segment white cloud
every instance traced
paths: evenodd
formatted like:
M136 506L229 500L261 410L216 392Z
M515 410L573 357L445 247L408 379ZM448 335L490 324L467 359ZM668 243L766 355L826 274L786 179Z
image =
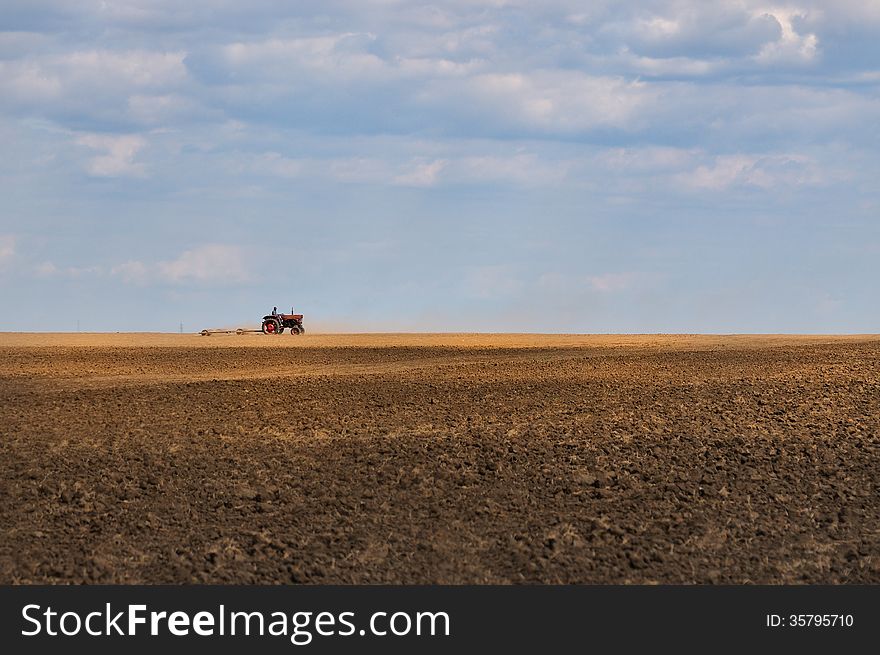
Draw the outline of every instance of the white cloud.
M104 271L102 267L96 265L79 267L73 266L60 268L50 261L46 261L37 265L33 268L34 272L38 277L45 278L56 277L79 278L86 276L102 275Z
M12 261L16 253L15 246L16 240L14 235L10 235L0 235L0 270L6 268Z
M202 282L222 281L235 282L243 281L250 276L244 258L243 250L238 246L219 244L207 244L184 252L174 260L157 263L157 269L161 277L172 282L179 282L191 280Z
M604 293L612 293L627 290L631 288L640 281L640 274L633 272L617 272L615 273L605 273L600 275L588 276L587 281L593 290Z
M343 33L332 35L287 39L273 38L252 42L237 42L221 47L222 59L228 71L234 75L244 73L256 77L283 77L289 80L292 72L297 71L336 78L353 79L385 73L388 67L381 58L364 50L364 45L376 39L375 35L368 33Z
M429 187L436 185L441 172L447 166L448 162L444 158L431 161L424 161L416 162L411 170L397 176L393 179L393 183L400 186Z
M640 18L635 21L634 32L649 40L663 40L679 36L683 30L681 20L677 19L670 19L659 16L653 16L649 18Z
M693 77L706 76L714 73L724 68L726 63L719 61L712 61L679 56L673 57L658 58L634 55L627 52L621 58L622 63L635 72L649 76L672 76Z
M320 137L328 153L338 153L342 144L354 146L350 157L293 157L277 152L247 153L238 151L224 159L222 174L239 176L238 191L253 183L254 193L263 194L266 187L289 189L312 183L451 189L489 184L520 189L580 189L604 196L619 195L634 197L648 193L665 197L695 190L723 190L740 187L768 190L777 187L824 186L852 178L838 148L811 148L806 152L754 152L717 155L704 148L642 145L622 147L606 147L537 141L513 143L495 140L432 140L381 136L360 138L356 145L339 137ZM297 150L314 153L314 143L297 143Z
M121 277L125 283L129 283L142 284L148 281L149 275L148 267L143 263L139 261L128 261L116 266L111 269L111 275Z
M475 35L472 29L453 34L432 35L422 34L411 42L397 42L399 50L379 55L370 50L379 37L372 32L350 32L293 38L272 38L223 45L218 51L201 53L196 61L219 67L227 76L227 82L238 83L245 76L262 80L278 80L293 84L309 76L311 83L325 84L342 81L355 82L366 80L375 81L413 80L421 78L466 76L485 67L487 63L478 50L464 53L460 51L460 41ZM480 27L477 32L483 36L492 31Z
M134 260L125 262L111 269L111 274L120 277L125 283L144 284L152 282L161 282L175 284L194 283L238 283L249 279L250 275L242 247L224 244L205 244L183 252L176 259L159 261L152 264Z
M165 123L192 110L194 106L193 101L181 94L172 94L151 95L145 94L135 94L128 97L128 111L131 117L139 123L154 125Z
M493 73L473 76L462 85L451 86L452 82L440 85L423 97L423 100L438 101L440 94L453 99L465 113L492 120L501 126L531 129L554 134L575 133L596 128L611 127L630 129L637 127L641 112L649 106L655 93L643 82L616 77L593 76L577 71L543 70L530 73Z
M683 186L697 189L717 191L737 186L754 187L768 190L778 187L789 186L818 185L830 181L811 158L801 154L767 155L735 154L714 157L711 163L699 166L695 170L677 175L676 179Z
M357 157L333 158L315 166L316 173L320 175L340 182L362 184L384 184L393 179L394 173L389 162L375 157Z
M50 36L39 32L31 31L0 31L0 58L6 59L17 56L22 52L36 52L50 44L52 40Z
M596 160L603 168L617 172L631 173L666 173L684 168L693 162L700 153L694 149L690 149L662 146L644 146L640 147L630 147L606 148L597 155Z
M38 265L34 268L34 273L39 277L44 278L51 277L57 274L58 270L54 263L50 261L46 261Z
M555 296L581 297L585 294L614 294L632 290L641 289L655 285L662 279L659 274L637 271L620 271L589 275L577 275L555 272L546 272L537 277L536 288L543 293Z
M573 163L568 161L549 161L533 153L518 153L507 156L497 155L478 155L461 158L454 162L456 183L472 184L477 183L501 183L529 187L550 186L558 184L565 180Z
M49 114L69 112L72 108L87 110L99 115L107 111L109 105L125 105L130 94L165 91L181 87L187 78L183 52L88 50L58 54L34 55L0 62L0 91L4 101Z
M145 175L145 168L143 164L134 161L137 154L148 144L142 136L134 135L83 134L76 138L76 143L92 149L105 152L89 159L87 169L90 175L101 177L110 177L131 176L140 177Z
M805 12L789 8L774 8L763 11L756 12L757 16L770 16L779 24L781 31L779 39L765 44L755 58L758 62L770 64L783 62L790 63L807 63L813 61L818 55L818 37L812 33L800 34L795 31L793 21L797 18L805 18Z
M66 84L73 86L75 82L102 83L107 84L122 83L128 86L140 88L164 88L181 83L186 79L187 73L184 61L186 55L185 51L169 52L158 52L142 50L124 51L99 50L76 51L63 55L49 57L42 60L42 65L49 69L63 72Z
M451 147L439 141L397 141L391 145L379 138L367 140L369 152L382 151L383 157L363 156L315 158L292 158L277 152L266 152L258 154L237 153L225 160L227 168L237 174L250 174L272 178L331 181L340 183L421 188L489 183L529 186L555 185L563 181L575 163L570 161L546 160L537 153L518 148L512 152L506 146L502 155L496 145L484 143L477 146L465 143ZM486 150L486 154L476 154L480 149Z
M294 178L299 176L303 173L306 163L301 160L294 159L286 157L276 152L266 152L246 160L243 167L254 173L268 175L285 178Z
M467 273L464 284L466 293L472 297L485 300L503 298L507 298L514 295L523 288L523 283L516 275L516 271L510 265L485 265L471 268Z
M30 61L0 61L0 91L5 102L14 101L21 104L52 102L61 95L63 88L61 78L57 75L42 68L38 63Z
M688 57L696 59L713 60L720 58L742 59L752 55L764 44L777 38L780 26L762 11L756 11L752 0L739 0L735 2L711 3L696 1L673 0L669 2L650 3L649 7L622 3L595 28L597 32L640 55L651 58Z

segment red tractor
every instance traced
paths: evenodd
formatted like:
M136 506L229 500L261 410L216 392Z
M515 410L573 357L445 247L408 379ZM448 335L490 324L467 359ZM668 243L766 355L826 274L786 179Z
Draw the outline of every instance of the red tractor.
M295 335L304 334L305 330L303 326L303 314L278 314L276 306L272 313L263 317L262 326L262 332L265 334L280 334L284 332L285 328L289 328L291 334Z

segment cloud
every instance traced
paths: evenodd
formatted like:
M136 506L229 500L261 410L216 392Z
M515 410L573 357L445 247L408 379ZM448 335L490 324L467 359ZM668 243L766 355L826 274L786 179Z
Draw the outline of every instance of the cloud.
M640 281L641 275L634 272L623 272L621 273L605 273L600 275L588 276L587 280L593 290L603 293L612 293L627 290L631 288Z
M139 121L154 121L163 113L168 116L175 105L190 105L191 101L182 93L187 83L187 71L183 61L185 52L158 52L146 50L127 50L98 49L26 54L0 62L0 107L19 115L40 116L79 128L85 125L111 122L117 125ZM187 96L193 97L193 89L189 87ZM59 50L57 45L50 50Z
M64 277L74 279L86 276L103 275L104 269L100 266L95 265L82 267L72 266L60 268L50 261L45 261L33 267L34 274L42 278Z
M393 180L394 184L402 186L429 187L436 185L441 172L447 166L448 162L442 159L437 159L439 160L416 162L411 170L396 176Z
M497 183L527 187L554 186L563 182L573 166L573 162L565 160L548 161L535 153L519 152L508 156L493 154L464 157L454 162L453 167L456 174L455 181L461 184Z
M722 71L727 66L727 62L697 59L682 56L661 58L642 56L636 55L625 50L620 59L627 61L625 65L633 71L646 76L661 77L694 77L707 76Z
M268 152L250 157L245 157L244 161L238 160L241 168L257 174L286 178L294 178L300 176L304 171L307 165L304 161L286 157L276 152Z
M237 151L223 157L223 174L232 174L265 184L289 188L288 180L298 180L305 184L319 182L325 183L418 188L451 188L484 184L533 187L557 185L563 182L578 163L576 159L560 157L546 149L517 147L501 142L450 142L439 139L390 138L380 136L360 138L356 144L340 138L322 137L319 149L328 152L330 156L301 156L275 151L252 153ZM314 144L299 143L298 150L314 152ZM333 156L342 148L347 148L351 156L342 157Z
M660 281L661 276L655 273L650 273L639 271L618 271L591 275L584 275L555 272L546 272L539 275L534 286L543 293L554 296L563 296L580 297L591 294L612 295L628 291L650 287Z
M381 58L365 50L365 46L377 38L372 33L346 33L288 39L273 38L255 42L236 42L223 46L219 52L225 75L236 76L246 73L251 76L265 77L288 76L295 71L317 75L324 79L328 76L349 80L385 73L388 65Z
M794 19L803 18L805 14L799 10L784 8L776 8L763 12L757 12L761 16L769 16L779 24L781 31L779 39L763 45L755 58L760 62L766 64L776 64L781 62L798 63L808 63L814 60L818 54L818 37L812 33L800 34L794 30Z
M739 58L747 57L758 51L762 45L777 38L780 26L764 13L752 11L747 2L728 3L676 2L654 2L650 8L642 9L634 4L621 3L618 15L607 18L598 30L605 39L624 45L637 54L651 58L690 57L698 59Z
M239 283L250 279L250 274L243 248L233 245L212 243L199 246L185 251L174 259L159 261L151 264L135 260L128 261L111 268L111 275L120 277L124 282L142 285L157 282L178 285L194 283L203 284L213 284L217 283L230 284Z
M141 89L160 89L179 84L185 81L187 74L184 64L185 51L167 52L158 52L146 50L117 51L104 49L100 50L75 51L64 55L53 56L38 60L39 65L50 71L56 71L64 76L64 82L71 87L77 83L91 85L123 84L129 87Z
M467 273L464 283L466 293L471 297L483 300L488 300L509 298L524 288L523 282L518 278L514 269L508 265L485 265L471 268Z
M54 101L62 94L62 81L60 77L44 70L38 63L31 61L0 61L0 90L2 94L4 104L37 105Z
M46 261L34 267L34 272L38 277L45 278L51 277L57 274L58 270L54 263Z
M141 177L146 176L146 170L144 165L135 161L138 152L146 146L147 142L142 136L135 135L82 134L76 138L76 143L104 153L88 159L86 169L90 175L98 177L120 177L124 176Z
M735 154L716 156L710 164L702 165L687 173L678 174L676 178L682 186L698 189L719 191L733 187L753 187L768 190L778 187L793 186L810 186L819 185L830 181L810 157L798 154L770 155Z
M240 247L236 246L220 244L207 244L184 252L174 260L158 262L157 269L161 277L172 282L196 281L201 282L210 282L217 281L238 282L248 279L250 273L245 263L243 251Z
M500 130L550 134L574 134L601 128L628 130L641 126L641 112L649 105L655 93L641 82L620 77L592 76L579 71L541 70L528 73L495 73L481 74L462 80L436 80L417 96L422 105L443 105L453 114L459 114L463 120L477 121L492 132Z
M596 160L599 165L607 170L632 174L657 173L667 173L685 168L693 163L701 154L699 150L664 146L644 146L642 147L618 147L602 149L596 156Z
M147 282L150 275L150 271L147 265L142 262L131 260L115 266L111 270L111 275L120 277L127 283L143 284Z
M127 98L128 114L136 123L148 125L160 125L170 123L196 110L196 102L182 94L175 93L167 94L133 94Z
M529 152L522 148L494 147L490 144L449 146L437 141L397 141L393 152L380 138L368 148L379 156L325 157L290 157L277 152L266 152L257 154L237 153L226 160L229 170L265 179L276 178L414 188L450 188L480 184L534 187L557 185L563 182L578 162L572 160L546 159L537 152Z
M427 134L469 138L477 135L495 138L595 138L608 142L610 129L619 145L636 135L659 145L662 136L722 134L726 126L767 112L759 94L751 93L743 101L706 107L707 99L725 96L724 80L739 90L766 82L775 87L772 114L785 116L814 78L819 89L846 73L849 79L870 79L870 52L854 53L840 62L852 34L877 25L877 9L846 1L832 12L812 0L781 6L755 0L722 3L668 0L647 3L599 3L585 13L578 3L560 0L546 3L445 3L440 7L417 7L385 2L326 2L320 19L306 9L259 3L265 14L251 14L226 3L219 7L201 3L163 19L162 4L131 2L98 10L95 6L47 10L68 32L50 37L32 28L25 37L0 39L13 54L0 62L0 106L17 115L42 115L78 131L100 132L109 124L115 133L137 133L145 127L172 126L188 132L193 122L204 125L232 120L310 132L354 134ZM199 40L187 39L185 26L202 26ZM798 84L785 87L774 85L784 75ZM216 132L214 146L223 151L223 132ZM847 99L828 96L825 101L837 107ZM155 45L133 48L119 45L128 42ZM838 58L823 63L824 50ZM105 36L91 39L99 25Z
M0 235L0 270L5 269L12 261L16 253L15 247L16 241L15 235Z
M394 178L393 166L388 162L378 157L372 156L364 157L357 156L342 158L332 158L321 163L315 167L315 173L338 182L358 184L386 184Z

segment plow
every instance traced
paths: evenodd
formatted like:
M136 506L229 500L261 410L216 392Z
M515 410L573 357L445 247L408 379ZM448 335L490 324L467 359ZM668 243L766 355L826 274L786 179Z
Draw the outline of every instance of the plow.
M244 328L228 329L203 329L199 334L203 336L209 336L215 334L235 334L240 335L248 333L260 333L270 335L276 335L283 334L285 330L289 330L289 333L293 335L305 334L305 329L303 325L303 315L294 313L291 307L291 313L287 314L277 312L276 306L271 313L263 317L260 329L248 329Z
M247 333L260 333L263 331L256 329L250 329L239 328L235 329L204 329L199 332L200 335L205 336L209 336L215 334L237 334L239 335Z

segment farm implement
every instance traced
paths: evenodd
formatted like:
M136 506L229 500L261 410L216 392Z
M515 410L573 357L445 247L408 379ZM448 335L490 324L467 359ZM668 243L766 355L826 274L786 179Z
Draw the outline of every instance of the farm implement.
M241 335L247 333L258 333L274 335L281 334L287 329L293 335L305 334L305 329L303 325L303 315L293 313L293 308L290 314L279 314L275 306L272 313L263 317L260 329L246 329L242 328L232 329L204 329L199 333L203 336L209 336L213 334L234 334Z

